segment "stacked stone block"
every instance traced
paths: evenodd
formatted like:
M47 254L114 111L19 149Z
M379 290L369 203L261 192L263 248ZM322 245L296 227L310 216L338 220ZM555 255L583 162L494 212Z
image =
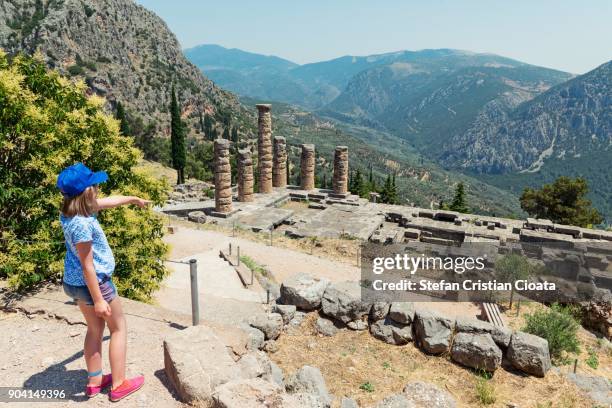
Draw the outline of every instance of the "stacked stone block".
M229 151L230 144L228 140L222 139L217 139L214 143L214 159L215 193L215 211L219 213L230 213L232 209L231 172L230 156Z
M313 144L303 144L301 154L301 170L300 175L301 185L301 189L307 191L315 189L315 148Z
M273 172L273 187L286 187L287 183L287 157L286 142L285 138L277 135L274 139L274 149Z
M265 104L257 104L258 114L258 160L259 182L259 193L272 193L272 181L273 153L271 134L272 136L271 117L271 105Z
M335 150L334 159L333 188L334 194L345 195L348 193L349 164L348 155L348 146L337 146Z
M250 202L254 200L253 193L254 185L253 166L252 155L250 149L246 149L238 151L238 201L243 202Z

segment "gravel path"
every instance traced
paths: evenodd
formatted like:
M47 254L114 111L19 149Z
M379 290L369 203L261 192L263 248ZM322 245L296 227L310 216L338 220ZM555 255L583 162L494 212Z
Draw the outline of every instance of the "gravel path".
M12 403L5 406L26 407L36 407L51 406L55 407L74 406L106 406L110 404L106 392L88 400L83 391L86 380L86 372L82 349L86 329L86 325L78 324L70 325L64 321L38 315L27 316L22 313L9 313L0 311L0 330L2 337L0 344L0 386L25 387L35 389L64 389L69 399L54 403L26 402ZM135 322L142 319L128 315L128 375L145 374L145 384L141 390L121 402L121 407L178 407L183 406L173 395L173 391L169 388L164 372L162 337L169 330L160 330L160 324ZM103 346L104 371L109 372L108 355L109 334L107 329Z
M268 245L263 243L251 241L243 238L231 237L219 232L187 228L181 225L176 233L166 235L164 240L172 246L171 255L173 259L187 257L191 255L222 247L227 248L231 242L233 246L240 246L241 254L248 256L261 265L268 267L277 279L280 282L299 272L306 272L314 276L327 278L336 282L351 280L358 280L360 276L360 269L354 266L288 249Z

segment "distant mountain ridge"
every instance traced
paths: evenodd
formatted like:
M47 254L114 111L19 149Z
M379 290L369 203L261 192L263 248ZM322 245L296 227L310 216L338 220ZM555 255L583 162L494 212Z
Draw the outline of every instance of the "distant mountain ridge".
M220 88L202 74L200 70L186 59L175 36L168 28L164 21L152 12L130 0L2 0L0 4L0 47L10 54L21 52L31 54L38 52L49 67L55 68L67 75L83 79L92 91L106 98L110 105L120 102L131 112L141 118L145 124L153 124L162 132L167 132L169 125L170 90L174 83L183 107L185 118L190 122L196 122L198 112L207 111L214 115L221 111L232 112L242 116L243 109L234 95Z

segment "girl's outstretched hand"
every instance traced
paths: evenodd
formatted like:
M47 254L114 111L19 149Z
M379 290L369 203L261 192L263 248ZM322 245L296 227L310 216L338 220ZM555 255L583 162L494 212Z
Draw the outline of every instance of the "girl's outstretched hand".
M94 311L97 316L102 318L111 316L111 309L109 304L104 300L101 301L94 304Z
M152 201L143 199L138 197L134 197L134 204L141 208L144 208L148 206Z

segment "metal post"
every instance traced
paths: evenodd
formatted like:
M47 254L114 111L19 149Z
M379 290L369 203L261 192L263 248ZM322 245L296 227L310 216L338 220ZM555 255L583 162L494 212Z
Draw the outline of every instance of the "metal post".
M270 302L270 290L268 287L267 292L267 299L266 304L269 304Z
M519 315L521 303L521 299L519 297L517 304L517 309L516 316L518 317Z
M239 268L240 264L240 248L241 247L237 246L237 265Z
M575 375L577 368L578 359L575 359L574 364L573 372Z
M197 271L197 261L194 259L190 259L189 263L190 269L191 296L192 312L192 324L195 326L199 324L200 315L199 304L198 280Z
M230 241L229 246L229 255L233 254L232 253L232 245Z

